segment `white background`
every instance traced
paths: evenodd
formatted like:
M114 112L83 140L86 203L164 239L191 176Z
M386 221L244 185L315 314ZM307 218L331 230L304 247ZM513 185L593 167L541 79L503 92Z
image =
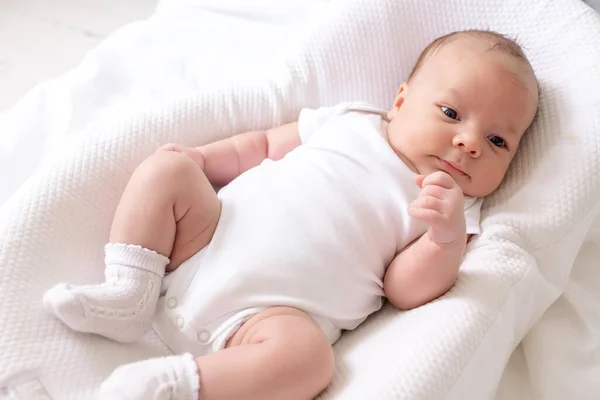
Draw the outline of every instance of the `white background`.
M27 91L40 82L57 76L76 66L86 53L117 28L132 21L147 18L153 11L158 0L0 0L0 112L10 107Z

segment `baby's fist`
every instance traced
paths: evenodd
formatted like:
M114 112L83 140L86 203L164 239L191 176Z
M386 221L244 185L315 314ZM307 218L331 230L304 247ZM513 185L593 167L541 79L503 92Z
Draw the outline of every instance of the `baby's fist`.
M419 196L410 205L408 211L409 215L422 221L430 225L428 233L432 241L439 244L447 244L466 238L466 226L464 214L464 206L462 190L450 175L442 171L438 171L426 176L420 175L415 178L415 182L421 189Z

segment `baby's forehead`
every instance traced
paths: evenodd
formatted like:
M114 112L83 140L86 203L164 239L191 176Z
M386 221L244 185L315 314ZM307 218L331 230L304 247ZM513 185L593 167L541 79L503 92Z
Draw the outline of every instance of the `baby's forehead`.
M425 51L426 53L422 60L424 64L431 63L448 62L448 58L463 55L473 55L473 54L500 61L507 64L522 66L526 65L529 66L529 61L520 47L516 42L498 35L492 33L482 32L459 32L444 38L433 46L428 47Z
M450 57L460 59L464 58L460 55L469 53L484 57L495 64L501 67L500 69L507 70L529 91L536 102L539 95L539 86L534 72L526 57L520 49L517 52L518 45L511 46L507 44L498 44L494 39L479 35L458 34L437 48L424 60L425 64L429 62L441 68L447 68Z

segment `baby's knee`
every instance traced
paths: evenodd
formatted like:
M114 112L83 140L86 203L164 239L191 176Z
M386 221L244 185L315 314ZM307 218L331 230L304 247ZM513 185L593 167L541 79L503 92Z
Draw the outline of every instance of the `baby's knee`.
M335 372L335 358L333 348L327 341L320 340L314 342L314 346L311 348L309 372L307 379L312 379L315 387L318 387L321 391L328 387L333 380Z
M310 351L308 356L310 359L308 368L309 372L309 379L314 379L314 385L322 390L329 386L334 377L335 371L335 357L333 349L327 340L326 341L322 335L318 338L314 338L310 343L310 347L303 351Z
M292 333L286 330L291 326L284 328L280 332L274 331L271 343L274 360L284 356L289 367L288 371L284 368L280 371L284 374L291 372L294 380L302 382L301 386L307 388L316 388L320 391L326 388L333 379L335 371L335 358L333 349L323 332L313 323L308 324L299 324L296 331ZM283 376L282 381L287 380ZM282 362L277 365L286 364Z
M135 171L132 179L140 180L150 184L154 184L158 185L163 184L175 184L179 182L187 181L192 173L196 173L197 166L186 154L173 151L160 150L151 155L141 163Z

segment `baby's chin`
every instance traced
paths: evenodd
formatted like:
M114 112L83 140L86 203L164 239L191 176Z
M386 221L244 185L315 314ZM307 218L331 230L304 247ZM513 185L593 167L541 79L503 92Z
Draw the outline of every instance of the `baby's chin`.
M477 191L473 191L473 190L470 186L470 185L461 184L460 182L457 182L462 191L464 196L469 197L481 197L477 195Z
M464 196L471 197L481 198L486 197L495 192L499 185L497 185L494 187L490 187L489 183L485 185L480 186L471 182L471 184L459 184L463 192Z

